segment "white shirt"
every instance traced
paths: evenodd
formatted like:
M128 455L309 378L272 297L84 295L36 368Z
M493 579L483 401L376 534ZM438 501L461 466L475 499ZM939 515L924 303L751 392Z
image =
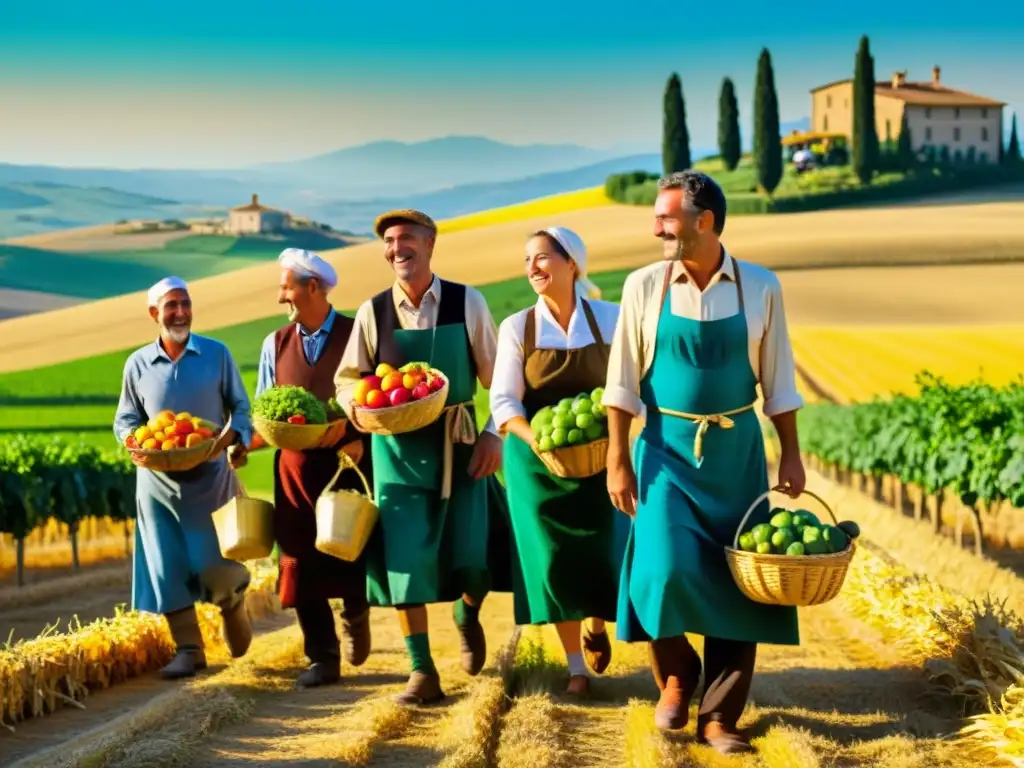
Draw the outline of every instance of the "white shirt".
M359 307L354 320L354 327L334 378L338 401L344 409L351 400L351 390L362 374L371 370L378 341L376 323L371 299L366 301ZM465 313L467 330L478 380L484 389L491 387L497 344L497 329L484 296L474 287L467 285L465 289ZM392 295L401 328L408 330L426 330L435 327L441 298L441 280L436 275L417 309L397 283L392 286ZM493 419L489 419L484 429L496 434Z
M542 298L534 305L506 318L500 325L498 332L498 348L490 394L491 416L499 430L515 416L527 417L523 402L526 386L524 374L524 350L525 328L528 314L536 309L535 332L535 348L540 349L555 349L562 350L579 349L595 342L584 311L581 297L577 296L575 309L571 317L567 330L563 330ZM619 313L619 305L610 302L588 299L604 343L609 345L612 341Z
M669 289L669 309L673 315L701 321L719 320L737 314L739 309L735 277L737 264L740 268L748 334L748 353L751 367L760 384L764 400L763 411L769 417L801 408L804 403L796 387L795 363L787 327L780 282L774 273L759 265L734 259L726 251L720 270L713 275L704 291L700 291L681 262L673 262L672 282ZM661 262L636 270L627 277L623 289L620 318L611 350L608 378L603 403L626 411L636 416L643 412L638 387L652 362L659 315L658 311L666 263Z

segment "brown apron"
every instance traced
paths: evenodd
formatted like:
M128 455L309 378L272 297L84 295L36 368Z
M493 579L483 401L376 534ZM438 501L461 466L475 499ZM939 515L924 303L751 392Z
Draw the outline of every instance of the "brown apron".
M315 504L340 465L337 452L345 444L358 437L362 439L364 454L359 466L371 483L370 440L350 427L335 448L302 451L276 450L274 467L275 489L274 535L280 549L278 594L283 607L289 608L306 601L335 598L341 598L350 604L366 602L365 562L362 558L350 563L320 552L315 547L316 530ZM337 313L321 356L315 365L309 365L295 322L276 332L276 384L302 386L325 403L334 395L334 377L355 321ZM335 487L363 490L358 476L353 472L342 473Z

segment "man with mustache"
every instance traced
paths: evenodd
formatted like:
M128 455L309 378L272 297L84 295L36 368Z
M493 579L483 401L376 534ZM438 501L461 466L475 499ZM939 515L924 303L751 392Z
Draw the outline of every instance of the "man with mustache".
M632 273L625 282L604 397L609 422L608 491L616 507L634 518L620 584L617 635L626 642L649 642L654 675L661 694L654 718L659 729L683 729L701 672L701 662L684 633L704 635L704 688L697 721L697 738L723 753L751 751L749 742L735 731L753 676L757 643L799 644L796 608L758 604L744 597L732 578L724 553L749 505L768 488L763 436L754 408L759 383L764 397L763 411L773 422L782 445L777 487L795 498L805 487L795 417L803 402L795 387L795 372L779 281L768 269L733 258L720 243L726 212L725 196L708 175L687 169L660 180L653 233L664 241L664 261ZM646 422L630 457L629 424L646 407ZM764 502L752 524L768 520L769 505Z
M494 591L493 574L488 566L488 545L494 538L488 514L504 504L504 491L492 476L500 466L502 446L492 419L478 436L472 402L477 382L489 389L497 348L497 329L482 294L472 287L440 279L430 266L438 228L428 216L416 210L391 211L378 217L374 228L384 244L384 254L395 275L395 284L361 305L356 316L356 325L336 375L337 398L344 408L350 409L353 384L385 363L396 369L408 362L427 362L444 373L450 382L446 413L437 423L415 432L392 436L372 435L375 500L380 510L379 522L367 547L368 588L372 606L395 606L413 666L407 689L398 699L404 704L428 704L444 697L429 646L426 603L452 602L455 621L462 638L462 667L468 674L477 675L485 662L486 643L478 612L488 590Z
M315 549L316 531L315 507L317 500L339 469L339 450L345 451L368 477L372 476L369 458L369 439L356 433L350 424L334 444L302 451L276 449L274 465L275 500L274 535L280 549L278 589L282 608L295 608L310 666L298 676L298 687L315 687L340 680L341 648L329 599L343 599L342 624L345 658L353 667L362 665L370 653L371 641L364 558L351 563L323 553ZM338 280L334 268L318 255L304 249L288 248L279 255L281 271L278 303L286 306L289 323L266 337L261 350L256 396L275 386L293 385L305 388L325 404L334 395L333 378L355 322L335 310L327 296ZM355 472L341 475L334 488L363 489ZM266 444L255 434L252 448L257 449Z
M137 513L133 561L132 608L165 615L176 649L175 658L160 671L165 678L189 677L207 665L194 604L199 600L220 606L225 639L233 657L245 654L253 636L243 597L251 576L243 564L222 558L211 514L238 494L237 480L227 462L240 463L251 436L250 404L232 355L223 343L191 332L192 304L185 281L171 276L156 283L148 292L149 313L159 330L158 339L131 354L127 359L113 429L121 445L138 428L166 409L228 426L218 440L211 459L188 471L149 470L147 457L135 453Z

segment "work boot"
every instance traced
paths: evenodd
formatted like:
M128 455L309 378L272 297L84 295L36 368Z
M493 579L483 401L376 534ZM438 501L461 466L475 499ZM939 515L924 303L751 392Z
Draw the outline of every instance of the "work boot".
M611 661L612 650L610 640L606 630L593 634L584 622L582 633L582 650L585 662L594 673L599 675L604 673Z
M684 637L656 640L650 644L650 657L655 680L662 694L655 711L655 726L661 730L678 730L684 728L688 721L689 706L699 684L701 666L699 657Z
M339 682L340 678L340 662L337 664L331 664L320 662L313 662L309 668L301 673L297 679L296 684L298 688L310 688L333 684Z
M161 677L165 679L177 679L194 676L197 672L207 668L207 662L202 648L188 647L179 647L175 656L169 663L160 670Z
M203 647L203 640L194 606L165 614L171 636L176 648L176 657L159 672L166 679L175 679L193 676L198 671L206 668L207 664Z
M439 676L436 671L430 674L414 670L411 674L405 691L394 698L400 704L410 706L422 706L440 701L446 697L441 689Z
M369 656L371 649L370 611L368 607L352 619L342 616L342 649L346 661L353 666L357 667L363 664Z
M738 733L731 727L719 721L712 721L702 724L698 720L698 737L701 742L710 746L722 755L742 754L751 753L755 751L749 741Z
M226 644L233 658L238 658L244 655L250 646L253 636L252 628L245 604L244 598L236 600L233 606L222 604L220 608L223 621L223 636Z
M586 675L571 675L569 681L566 693L573 697L586 698L590 692L590 678Z
M479 607L473 608L460 599L454 604L453 613L456 625L460 635L461 647L461 664L464 671L471 676L477 675L482 669L486 661L486 639L484 630L479 620Z

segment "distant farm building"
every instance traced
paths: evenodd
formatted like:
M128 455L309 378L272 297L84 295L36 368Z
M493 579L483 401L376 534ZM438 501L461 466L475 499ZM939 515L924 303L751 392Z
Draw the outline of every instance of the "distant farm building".
M934 66L930 82L907 81L907 72L895 72L889 81L877 82L875 86L876 131L880 142L897 141L905 115L915 153L931 146L936 149L946 146L951 156L972 157L978 163L998 163L1003 145L1003 102L948 87L941 83L939 66ZM823 136L852 136L853 120L853 80L847 79L820 86L812 90L812 114L810 131Z
M290 226L290 216L287 212L265 206L259 202L258 195L254 193L250 203L232 208L229 213L228 226L228 231L235 234L255 234L280 232Z

